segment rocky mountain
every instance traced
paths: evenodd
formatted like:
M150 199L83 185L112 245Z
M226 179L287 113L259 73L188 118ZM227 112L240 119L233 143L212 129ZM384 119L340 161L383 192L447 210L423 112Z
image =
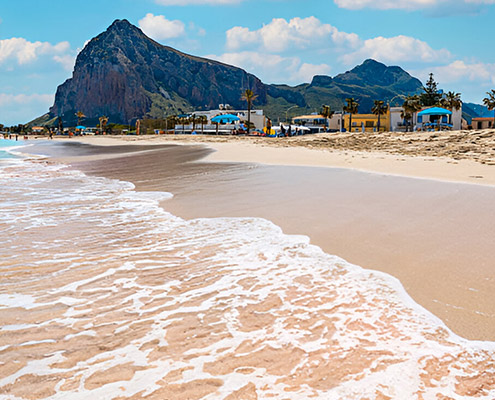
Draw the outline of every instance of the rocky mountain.
M328 104L335 110L341 109L346 97L353 97L360 102L360 113L369 111L374 99L389 101L398 95L407 95L418 92L421 88L421 83L399 67L388 67L371 59L347 72L334 77L324 76L315 76L311 83L293 87L285 85L266 85L255 76L239 68L219 62L186 54L153 41L138 28L125 20L116 20L107 30L91 40L78 55L72 77L58 87L54 104L46 115L32 123L53 123L60 116L65 126L75 124L77 119L75 115L79 110L85 114L84 124L95 125L102 114L108 116L111 122L126 124L138 118L162 118L166 115L178 114L194 110L217 108L219 104L229 104L235 108L246 108L245 101L241 100L241 93L248 88L258 95L254 105L265 109L265 113L271 117L284 114L288 107L297 106L300 112L320 110L322 104Z
M243 107L244 103L241 99L242 89L252 88L262 103L266 103L266 86L256 77L241 69L212 60L187 55L169 47L161 45L146 36L142 31L125 20L117 20L104 32L90 41L78 56L72 78L57 88L54 106L49 109L52 116L61 116L66 124L74 121L74 114L80 110L87 116L86 121L96 119L102 115L108 116L112 122L128 123L132 119L145 117L161 117L184 112L192 108L199 109L215 108L221 103L228 103L235 107Z
M401 97L421 92L422 83L398 66L387 66L374 60L369 59L351 70L333 77L318 75L313 77L312 83L300 85L294 88L290 88L278 85L269 89L268 94L274 96L274 88L281 88L300 95L305 101L308 109L319 109L322 104L329 104L333 110L341 110L346 98L352 97L359 102L359 113L370 113L374 100L383 100L387 102L396 98L398 103L402 103ZM293 101L297 106L302 104Z

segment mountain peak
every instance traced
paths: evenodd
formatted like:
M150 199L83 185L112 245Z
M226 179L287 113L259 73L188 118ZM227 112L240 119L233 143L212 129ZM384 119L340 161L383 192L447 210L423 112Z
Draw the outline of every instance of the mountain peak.
M116 19L109 27L107 30L108 31L115 30L119 30L137 28L126 19Z
M401 68L396 66L388 66L382 63L372 59L367 59L362 64L357 66L343 74L337 75L334 79L334 81L345 84L353 85L366 83L366 85L373 86L385 86L398 85L402 86L404 90L414 92L423 86L418 79L412 77L411 75Z
M373 59L367 59L360 65L365 66L381 66L386 67L386 65Z

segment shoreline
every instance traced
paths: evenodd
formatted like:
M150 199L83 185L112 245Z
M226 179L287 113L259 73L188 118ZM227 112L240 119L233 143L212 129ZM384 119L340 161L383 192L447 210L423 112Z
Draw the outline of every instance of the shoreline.
M322 147L308 147L295 143L284 143L284 139L275 139L244 137L217 137L196 135L156 136L101 136L81 137L70 139L70 141L102 146L142 144L151 145L201 145L216 151L207 157L207 161L216 162L247 162L273 165L344 168L365 172L394 176L425 179L447 182L453 182L489 186L495 186L495 166L466 159L457 160L445 157L427 156L414 156L398 154L391 154L384 151L367 151L335 149Z
M252 153L244 154L251 146L242 146L240 154L228 154L233 146L223 144L221 150L213 153L202 143L184 143L190 146L172 147L156 147L156 151L112 153L112 146L107 151L94 156L68 157L63 162L77 161L75 167L87 173L134 182L137 190L171 191L175 197L160 204L169 212L185 219L225 217L260 217L273 222L289 234L303 234L328 254L334 254L355 265L389 274L400 280L407 293L418 303L446 323L457 335L472 340L495 340L493 329L495 318L491 310L492 300L490 286L491 244L495 238L495 230L489 226L491 205L495 199L495 189L490 186L409 178L387 174L364 174L356 169L269 165L239 162L238 157L253 157ZM113 138L98 138L97 142L110 146L118 144L133 145L146 143L142 139L120 141ZM294 156L293 149L275 149L278 154L286 153L286 160ZM307 161L291 158L292 163ZM153 144L178 144L157 141ZM95 143L89 137L84 143ZM303 149L307 155L315 151ZM264 155L273 155L270 148ZM228 157L237 160L230 164Z

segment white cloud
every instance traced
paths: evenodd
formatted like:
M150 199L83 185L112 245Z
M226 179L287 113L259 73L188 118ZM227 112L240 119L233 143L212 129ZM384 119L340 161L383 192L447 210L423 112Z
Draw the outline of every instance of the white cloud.
M241 3L244 0L156 0L157 4L168 6L176 6L197 5L232 5Z
M65 54L67 55L60 55L62 56L57 55L53 57L53 60L62 65L64 69L68 71L72 71L74 67L76 59L75 57L69 54Z
M12 38L0 40L0 65L8 61L13 61L20 65L32 63L42 56L65 56L70 50L70 46L68 42L61 42L55 45L53 45L47 42L31 42L23 38Z
M378 61L387 62L402 62L411 61L432 62L449 59L451 55L449 51L445 49L436 50L431 48L426 42L407 36L402 35L390 38L378 37L370 39L364 41L361 47L356 51L345 55L340 58L345 64L352 64L367 58L372 58Z
M29 95L25 94L10 94L0 93L0 106L4 106L10 104L22 105L26 104L39 103L51 106L54 100L54 94L33 94Z
M495 4L495 0L334 0L335 4L341 8L354 9L372 8L385 10L390 9L418 10L423 9L434 8L441 5L448 6L453 5L457 6L464 3L477 4L481 5L486 4Z
M21 123L25 123L48 112L49 107L53 104L54 98L54 94L10 94L0 93L0 107L1 123L7 126L14 125Z
M185 35L185 25L182 21L176 20L170 20L166 19L163 15L153 15L152 13L148 13L145 17L139 20L139 26L143 31L147 35L156 40L164 40L168 39L175 38Z
M269 52L283 52L293 48L305 49L322 47L326 48L331 44L344 47L355 47L359 41L359 37L354 33L349 34L341 31L329 24L323 24L320 20L313 16L305 18L296 17L288 21L282 18L275 18L268 24L257 30L252 31L245 27L236 26L226 32L227 41L226 44L228 50L239 50L255 46Z
M256 75L264 82L281 83L298 84L302 82L309 82L317 74L329 74L331 70L330 66L323 64L318 65L314 64L303 63L299 57L283 57L279 55L269 54L249 51L227 53L220 55L208 55L207 58L211 58L232 65L242 68Z
M467 80L471 82L476 82L488 84L495 84L495 64L481 63L467 63L461 60L457 60L447 65L430 68L431 72L433 72L440 82L451 83L464 82Z
M495 82L495 64L477 62L477 61L456 60L446 64L413 70L409 70L410 73L425 82L428 78L429 73L434 73L434 78L438 83L440 88L446 91L461 92L463 101L470 102L481 103L482 99L486 92L494 88Z
M333 0L339 7L349 9L375 8L380 9L402 9L411 10L431 7L436 5L443 0Z

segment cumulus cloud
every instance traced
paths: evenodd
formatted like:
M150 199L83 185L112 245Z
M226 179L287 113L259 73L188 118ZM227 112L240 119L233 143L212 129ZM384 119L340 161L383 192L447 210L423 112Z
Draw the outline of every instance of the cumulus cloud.
M12 38L0 40L0 66L8 61L13 61L19 65L29 64L35 61L42 56L60 57L66 55L70 49L69 43L65 41L54 45L47 42L31 42L23 38Z
M449 51L445 49L436 50L432 48L425 42L418 39L402 35L390 38L380 37L373 38L364 41L361 47L357 50L341 57L341 59L344 63L349 64L368 58L372 58L379 61L386 62L401 62L412 61L433 62L448 59L452 56Z
M339 46L347 46L354 47L359 41L359 37L355 34L350 34L340 31L331 25L322 23L317 17L311 16L312 17L302 18L297 17L288 21L282 18L275 18L268 24L257 30L252 31L245 27L237 26L230 29L226 32L226 36L227 40L226 45L228 50L238 50L255 46L269 52L283 52L291 48L298 48L302 49L315 48L323 46L328 47L329 42Z
M232 5L241 3L244 0L156 0L157 4L168 6L177 6L198 5Z
M476 62L478 63L467 63L461 60L457 60L447 65L434 67L430 69L441 82L450 83L463 82L467 81L472 82L476 82L488 84L495 84L495 64ZM426 72L424 70L423 76Z
M284 83L295 84L303 82L309 82L317 74L329 74L331 70L330 66L323 64L315 64L303 63L299 57L284 57L279 55L263 53L251 51L244 51L242 52L233 52L220 55L208 55L207 57L232 65L242 68L254 74L259 77L265 82L280 83L281 79Z
M156 40L164 40L168 39L175 38L185 35L185 25L182 21L176 20L170 20L166 19L163 15L155 15L151 13L147 13L145 17L139 20L139 26L143 31L147 35Z

